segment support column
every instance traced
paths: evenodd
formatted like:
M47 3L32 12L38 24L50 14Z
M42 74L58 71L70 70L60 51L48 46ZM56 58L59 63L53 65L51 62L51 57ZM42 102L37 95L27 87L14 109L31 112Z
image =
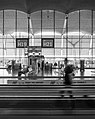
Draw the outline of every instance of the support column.
M66 14L66 56L68 59L68 14Z
M81 52L80 49L81 51L80 45L81 47L80 43L81 39L80 41L80 9L79 11L79 61L80 59Z
M63 36L65 32L66 34L66 21L67 23L66 19L67 15L66 14L63 26L62 36L61 41L61 56L63 56L63 44L64 36Z
M5 59L4 54L4 9L3 11L3 68L4 66Z

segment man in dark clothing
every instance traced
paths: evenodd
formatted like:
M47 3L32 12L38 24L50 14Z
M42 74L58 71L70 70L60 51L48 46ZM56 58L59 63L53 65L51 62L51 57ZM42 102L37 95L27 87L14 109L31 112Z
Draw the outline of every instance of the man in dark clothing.
M75 69L74 65L67 65L64 70L65 74L64 81L63 83L67 86L71 86L72 85L72 81L74 74L74 69ZM70 96L71 98L72 96L72 91L68 90L70 91L66 91ZM63 90L62 95L65 93Z
M74 75L73 70L74 72L75 67L72 65L67 65L64 70L65 74L65 76L64 81L65 79L64 84L67 85L71 85L72 83L72 79Z
M63 98L65 94L69 95L71 99L72 98L73 98L72 90L67 90L70 89L71 89L72 81L74 75L74 71L75 69L74 65L68 64L67 65L64 70L65 74L63 85L64 83L66 87L68 87L66 91L61 91L61 95ZM70 107L68 108L73 109L75 107L75 103L71 100L68 100L68 103Z
M64 66L66 67L68 63L68 61L67 56L64 60Z

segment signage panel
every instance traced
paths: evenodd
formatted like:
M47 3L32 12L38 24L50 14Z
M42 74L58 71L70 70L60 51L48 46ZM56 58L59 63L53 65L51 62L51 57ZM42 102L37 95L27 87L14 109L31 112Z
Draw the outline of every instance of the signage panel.
M16 48L27 48L29 45L29 38L16 38Z
M41 45L42 48L54 48L54 38L42 38Z
M29 46L28 49L29 54L30 53L34 52L37 53L41 52L41 46Z

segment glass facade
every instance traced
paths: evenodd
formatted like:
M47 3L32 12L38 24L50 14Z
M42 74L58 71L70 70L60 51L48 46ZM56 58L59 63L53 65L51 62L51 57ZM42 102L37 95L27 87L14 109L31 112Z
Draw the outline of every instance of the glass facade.
M54 48L42 48L42 55L46 56L45 57L45 60L48 61L54 62L55 60L57 61L62 59L62 60L66 57L73 60L73 59L77 59L78 60L82 58L90 60L95 60L95 11L89 10L81 10L69 13L69 14L62 13L54 10L43 10L39 11L29 14L16 10L3 10L1 11L0 12L0 58L1 66L5 67L7 61L9 60L13 60L13 59L22 61L25 57L25 51L28 49L24 48L16 48L16 38L29 38L29 46L41 46L41 39L44 38L54 38Z

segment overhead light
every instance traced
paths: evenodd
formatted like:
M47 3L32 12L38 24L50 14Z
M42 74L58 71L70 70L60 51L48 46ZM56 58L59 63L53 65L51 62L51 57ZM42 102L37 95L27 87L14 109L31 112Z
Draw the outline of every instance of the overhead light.
M42 36L40 35L45 36L50 36L57 35L61 36L61 34L57 32L41 32L43 33L39 32L37 33L35 33L34 36Z
M14 32L10 35L14 36L18 36L16 37L20 36L24 36L28 37L28 33L26 32ZM29 34L29 36L32 36L32 34Z
M78 35L82 36L85 35L89 35L91 34L80 32L81 33L77 32L68 32L68 34L67 32L68 36L80 36ZM67 33L63 34L63 36L67 35L65 34Z

